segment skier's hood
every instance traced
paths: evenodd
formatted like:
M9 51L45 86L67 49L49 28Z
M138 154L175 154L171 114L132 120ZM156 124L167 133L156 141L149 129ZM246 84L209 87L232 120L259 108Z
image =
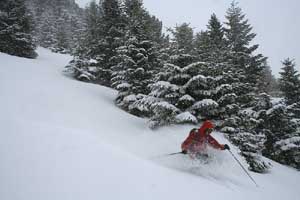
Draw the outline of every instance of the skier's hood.
M213 128L214 128L214 127L213 123L208 120L206 121L205 121L201 127L200 127L198 131L199 131L200 134L205 134L206 129Z

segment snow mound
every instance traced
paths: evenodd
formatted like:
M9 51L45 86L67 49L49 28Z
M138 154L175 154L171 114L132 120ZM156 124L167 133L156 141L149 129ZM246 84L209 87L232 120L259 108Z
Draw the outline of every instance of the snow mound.
M196 117L189 112L183 112L185 113L178 114L175 118L176 122L179 123L192 123L196 124L198 121Z

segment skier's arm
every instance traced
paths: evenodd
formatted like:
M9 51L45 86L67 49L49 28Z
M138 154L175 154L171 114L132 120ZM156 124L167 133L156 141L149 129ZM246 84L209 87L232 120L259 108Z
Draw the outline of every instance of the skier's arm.
M188 150L193 140L193 137L191 132L189 135L183 143L182 142L181 149L184 151Z
M195 134L195 129L194 129L190 131L189 135L182 144L181 147L183 151L188 150L190 147L195 141L194 142Z
M208 137L208 142L212 147L216 149L225 150L224 145L221 144L215 139L210 135Z

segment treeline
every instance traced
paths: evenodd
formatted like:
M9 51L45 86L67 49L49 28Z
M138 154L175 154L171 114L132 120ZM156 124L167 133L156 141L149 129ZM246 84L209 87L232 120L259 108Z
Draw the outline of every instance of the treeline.
M52 4L31 0L30 7L36 22L34 33L40 45L62 52L70 52L75 56L65 70L78 80L91 82L114 88L119 92L115 104L130 113L142 117L147 117L151 128L156 128L167 125L188 123L197 124L206 119L214 120L218 129L225 133L232 142L237 145L248 162L251 170L262 173L267 172L271 167L263 156L294 167L300 169L300 85L299 74L295 69L295 63L289 59L284 60L280 78L278 82L273 76L265 56L255 52L260 46L252 43L256 35L252 30L251 25L237 3L232 2L225 15L226 21L222 24L215 14L212 14L207 24L206 30L196 33L187 22L168 30L169 35L164 35L162 29L162 22L145 9L141 0L102 0L98 2L92 1L86 9L82 10L72 6L58 3L74 1L58 1ZM277 100L269 95L281 94L285 97ZM74 25L70 25L72 21L70 16L77 16L74 20L79 28ZM52 18L41 16L47 13L53 17L53 21L46 22ZM69 8L78 14L70 14ZM54 8L55 12L50 10L49 4ZM61 10L55 7L59 5L63 6ZM46 31L50 26L52 31Z
M0 5L0 52L3 52L12 55L30 58L36 58L37 54L35 51L36 47L36 43L32 34L33 26L30 13L28 11L23 0L1 0Z
M55 52L66 53L72 53L77 46L77 42L83 33L85 24L84 13L84 9L79 8L74 0L1 0L0 5L0 45L0 51L13 55L30 58L35 58L37 55L35 51L37 45L50 49Z
M77 46L77 42L80 38L83 33L84 29L83 28L85 23L84 18L84 10L78 7L74 0L25 0L27 6L31 14L34 27L33 31L33 35L35 36L37 44L43 47L48 48L55 52L66 53L72 53Z

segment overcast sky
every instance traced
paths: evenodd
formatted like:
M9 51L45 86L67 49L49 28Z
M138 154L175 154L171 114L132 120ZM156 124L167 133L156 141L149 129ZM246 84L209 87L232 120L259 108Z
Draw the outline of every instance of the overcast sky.
M269 63L274 75L278 76L281 67L281 61L285 58L289 57L295 59L297 66L297 70L300 71L300 0L238 0L239 4L253 28L253 31L258 34L254 42L260 44L258 52L262 53L269 58ZM215 13L222 22L225 21L224 16L228 7L229 7L231 0L144 0L144 5L146 9L163 21L164 27L173 27L184 22L189 22L196 32L207 28L206 25L211 14ZM91 0L75 0L82 6L83 6Z

